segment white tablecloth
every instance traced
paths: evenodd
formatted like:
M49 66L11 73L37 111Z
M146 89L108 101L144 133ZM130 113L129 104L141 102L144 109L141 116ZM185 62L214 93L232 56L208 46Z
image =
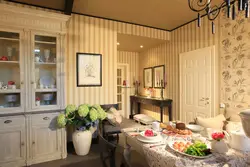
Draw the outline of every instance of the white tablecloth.
M143 155L147 161L149 166L152 167L227 167L225 166L234 167L250 167L250 164L247 164L247 159L250 158L250 152L245 152L245 153L231 149L225 154L221 154L215 153L210 158L204 159L197 159L188 157L180 154L172 150L166 145L151 148L149 147L156 144L146 144L139 141L138 141L136 136L131 136L131 129L123 129L123 134L124 132L127 148L126 150L127 154L132 147L134 149ZM166 140L171 140L173 139L168 139L165 138L163 142L167 144Z

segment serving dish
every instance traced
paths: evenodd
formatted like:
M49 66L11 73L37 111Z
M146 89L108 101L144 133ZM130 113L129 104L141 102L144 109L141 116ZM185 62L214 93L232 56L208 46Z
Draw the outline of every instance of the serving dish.
M137 137L138 140L145 143L152 143L161 142L162 140L162 135L161 137L160 133L156 132L157 131L149 130L153 132L153 136L146 136L145 134L148 130L141 132Z
M210 154L205 156L196 156L187 154L184 152L179 151L174 148L174 143L177 141L170 141L168 144L169 148L178 153L186 156L198 159L204 159L209 158L214 155ZM180 141L183 142L185 144L189 141ZM211 146L207 145L208 148L211 148L209 147Z
M203 127L199 125L190 124L186 125L186 128L192 131L192 132L196 132L196 133L200 132L204 130L204 127Z

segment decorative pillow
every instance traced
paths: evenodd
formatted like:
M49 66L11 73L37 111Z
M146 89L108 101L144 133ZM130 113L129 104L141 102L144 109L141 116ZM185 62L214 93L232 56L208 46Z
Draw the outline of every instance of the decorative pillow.
M122 116L119 111L118 111L113 107L111 107L107 112L107 118L109 122L113 125L121 124L123 118L122 117Z
M217 116L212 118L206 118L198 117L196 118L196 122L197 124L206 128L209 128L221 130L223 129L224 122L226 119L223 114L221 114Z
M237 122L241 122L241 119L239 115L238 114L242 111L238 109L233 109L227 108L229 109L226 109L225 117L230 119L230 121Z

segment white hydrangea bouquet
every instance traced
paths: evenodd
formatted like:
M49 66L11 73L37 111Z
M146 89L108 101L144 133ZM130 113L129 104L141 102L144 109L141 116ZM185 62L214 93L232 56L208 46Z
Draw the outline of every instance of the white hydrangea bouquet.
M97 127L100 121L104 120L107 116L106 112L104 111L100 105L94 105L92 106L87 104L83 104L81 105L77 108L75 105L71 104L67 106L65 110L65 113L60 114L57 118L57 123L60 128L63 128L67 126L68 125L73 125L76 129L77 130L82 131L89 130L94 127L95 128Z

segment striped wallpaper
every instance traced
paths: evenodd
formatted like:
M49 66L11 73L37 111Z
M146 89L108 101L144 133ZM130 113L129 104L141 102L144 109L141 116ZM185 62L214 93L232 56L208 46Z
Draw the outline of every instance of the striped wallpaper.
M117 70L117 63L129 63L131 68L131 81L134 74L137 78L138 70L138 54L121 52L122 53L117 57L117 33L147 37L165 40L170 40L170 33L168 32L151 28L102 19L75 14L73 14L68 24L68 31L66 37L66 45L65 68L65 79L66 93L65 98L66 104L74 104L78 105L83 103L98 104L112 104L117 102L117 98L116 94L117 90L116 76ZM76 52L93 53L101 53L103 57L103 82L102 87L87 87L83 88L76 87ZM17 6L31 8L51 12L58 12L46 9L4 1L4 3Z
M202 20L202 25L199 29L196 22L193 22L180 28L176 30L171 32L171 40L165 44L150 49L140 54L139 60L140 62L140 77L142 81L143 72L143 68L155 66L165 64L166 68L167 76L167 80L168 84L165 90L165 97L173 99L173 115L174 119L179 119L180 114L179 113L179 92L179 54L185 52L214 45L216 46L216 55L220 56L220 51L221 17L215 21L216 29L216 33L212 35L211 23L205 16ZM150 115L158 119L160 118L159 109L157 108L147 106L142 112ZM167 115L167 111L165 111L165 116L164 121L168 121ZM159 96L159 90L157 90L155 95Z
M211 23L206 17L202 18L202 26L198 29L195 21L191 23L171 32L168 32L140 26L118 22L100 19L96 18L73 14L68 26L66 54L65 61L66 59L65 67L66 71L65 75L66 91L66 103L72 103L76 104L87 103L99 103L101 104L116 103L117 99L116 92L116 73L117 63L129 63L131 68L131 74L133 75L140 76L140 80L142 81L142 76L143 68L153 66L165 64L166 68L168 85L165 91L165 96L169 98L173 99L173 113L174 119L179 119L179 54L185 52L213 45L216 45L216 54L220 56L221 24L221 18L215 20L216 29L216 34L211 34ZM76 88L76 52L82 52L99 53L103 54L103 86L95 88ZM136 53L136 64L132 58L132 53L118 52L117 51L116 41L118 33L141 36L166 40L166 43L139 54L139 57ZM155 117L159 118L159 109L152 107L155 112L149 112L149 110L144 110ZM3 2L9 4L38 9L41 9L39 8L7 2ZM155 95L159 95L159 90L157 90ZM167 121L167 111L164 120ZM52 10L42 9L41 10L50 11Z
M129 77L129 82L132 86L132 84L135 78L136 79L138 80L139 70L139 53L137 52L120 51L119 52L118 50L117 57L117 62L119 63L128 64L129 66L129 74L128 79Z

